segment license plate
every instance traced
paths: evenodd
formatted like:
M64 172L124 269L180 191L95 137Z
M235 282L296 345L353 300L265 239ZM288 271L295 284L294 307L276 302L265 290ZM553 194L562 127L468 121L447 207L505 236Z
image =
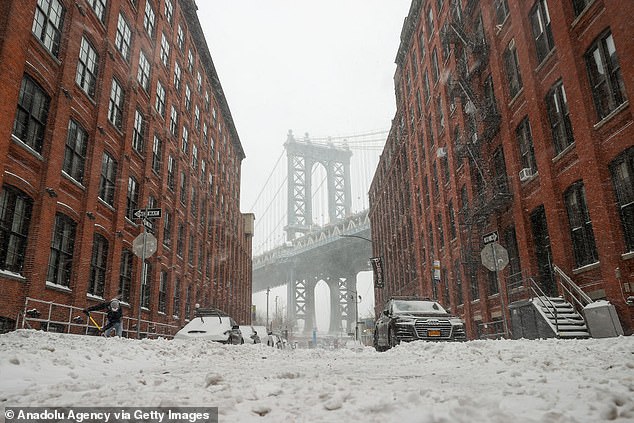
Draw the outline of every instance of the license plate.
M428 330L427 333L428 336L431 337L437 337L441 336L441 331L439 330Z

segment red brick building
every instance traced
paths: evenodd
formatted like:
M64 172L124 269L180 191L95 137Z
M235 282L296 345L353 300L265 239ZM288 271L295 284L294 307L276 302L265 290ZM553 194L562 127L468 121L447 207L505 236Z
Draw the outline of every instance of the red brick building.
M68 330L64 324L82 308L119 295L124 305L125 329L134 330L138 314L143 320L140 331L171 333L192 316L194 305L222 308L240 322L250 322L251 288L251 215L240 214L240 165L245 156L197 16L194 0L10 0L0 2L0 321L3 331L14 328L26 306L35 308L42 319L49 318L50 302L56 304L50 319L55 322L41 325L50 330ZM151 221L149 230L157 240L157 252L147 259L147 278L142 277L142 260L133 254L133 241L145 227L132 213L145 207L162 209L162 218Z
M634 128L629 99L634 97L634 40L632 36L634 3L611 0L516 1L498 0L414 0L402 30L395 77L397 112L370 191L370 215L376 254L385 258L386 288L376 292L377 308L390 295L421 295L435 298L466 320L471 338L502 332L506 298L511 302L515 290L531 278L546 295L561 295L559 268L593 299L607 299L614 305L626 334L634 331L634 307L627 304L627 297L634 295ZM496 230L510 260L498 277L480 264L483 236Z

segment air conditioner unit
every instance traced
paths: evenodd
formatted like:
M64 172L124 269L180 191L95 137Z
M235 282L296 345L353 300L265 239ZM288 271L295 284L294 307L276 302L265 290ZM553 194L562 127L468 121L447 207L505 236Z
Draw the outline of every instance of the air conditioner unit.
M531 168L523 168L519 173L520 182L521 181L523 182L529 179L533 176L533 173Z
M437 149L436 156L439 158L445 157L447 154L447 152L446 147L441 147Z

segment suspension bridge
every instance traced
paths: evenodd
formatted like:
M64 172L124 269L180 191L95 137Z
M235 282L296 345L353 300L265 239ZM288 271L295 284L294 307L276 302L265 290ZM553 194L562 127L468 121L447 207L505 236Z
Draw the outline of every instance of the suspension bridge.
M357 296L357 274L370 269L369 261L372 255L372 246L368 213L368 195L369 187L387 136L387 131L377 131L334 137L311 138L307 133L300 140L289 130L283 151L276 161L252 207L256 217L253 253L253 291L257 292L285 285L287 294L286 320L307 334L315 327L317 311L315 297L315 287L322 281L328 286L330 294L329 332L336 333L354 327ZM286 163L282 160L286 154Z

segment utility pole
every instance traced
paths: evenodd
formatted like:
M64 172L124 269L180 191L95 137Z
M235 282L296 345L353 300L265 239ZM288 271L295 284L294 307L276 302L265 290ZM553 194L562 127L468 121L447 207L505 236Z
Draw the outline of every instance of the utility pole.
M267 299L266 304L266 326L268 332L269 330L269 299L270 287L267 287L266 296Z
M278 296L276 296L275 299L275 316L274 320L279 330L280 321L279 323L278 308Z

